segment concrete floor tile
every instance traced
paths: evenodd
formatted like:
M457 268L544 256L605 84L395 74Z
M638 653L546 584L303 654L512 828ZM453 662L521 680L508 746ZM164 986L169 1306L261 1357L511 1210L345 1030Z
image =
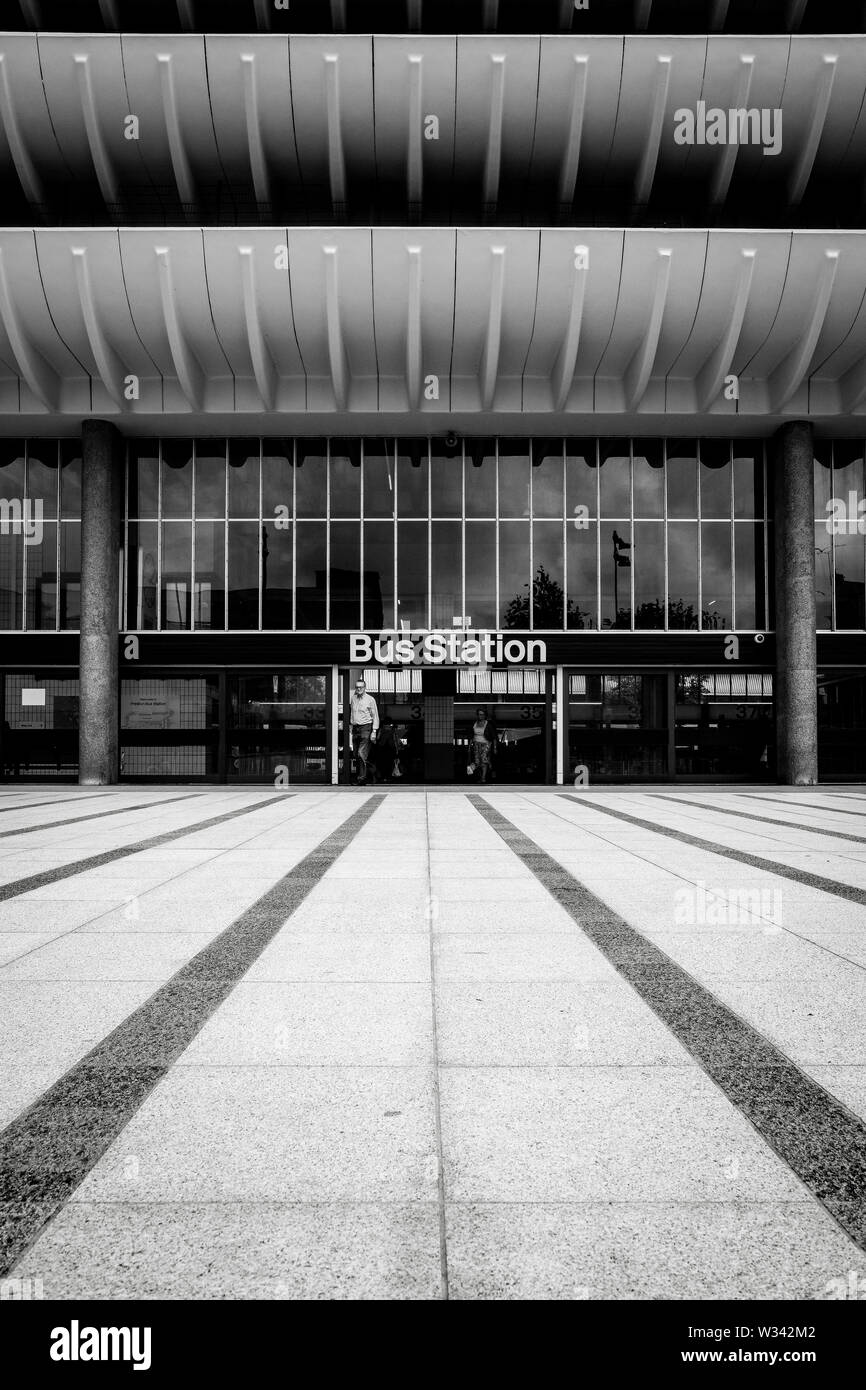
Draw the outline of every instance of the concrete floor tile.
M26 1067L52 1066L62 1070L87 1052L153 992L153 981L122 981L84 982L17 980L5 983L0 978L0 1015L3 1019L3 1060L5 1064Z
M530 982L610 980L616 978L616 972L599 951L578 932L528 932L480 929L476 932L439 931L435 939L436 974L439 983L483 981L490 982Z
M428 1068L220 1067L177 1067L158 1086L72 1197L75 1203L93 1201L330 1201L429 1202L437 1200L437 1172L431 1079Z
M448 1204L446 1215L450 1297L459 1300L808 1300L826 1297L829 1282L863 1265L862 1254L818 1205L806 1202L627 1202L615 1200L607 1203L487 1204Z
M297 1203L244 1201L233 1203L72 1203L40 1238L18 1266L17 1277L38 1269L46 1300L126 1299L389 1300L437 1299L440 1294L439 1218L436 1203L307 1205Z
M112 937L105 934L73 931L10 963L0 976L1 980L72 981L139 981L162 982L208 943L216 933L123 933Z
M432 1056L432 1014L428 984L279 983L242 981L237 986L181 1056L177 1066L249 1065L254 1066L392 1066L423 1065Z
M440 1062L446 1066L563 1066L619 1066L692 1065L692 1059L669 1030L616 974L611 978L582 983L491 984L483 981L470 984L440 983L437 989L437 1015Z
M442 1068L440 1079L443 1139L446 1167L446 1197L451 1201L701 1200L797 1200L803 1192L800 1183L697 1067L600 1067L560 1068Z

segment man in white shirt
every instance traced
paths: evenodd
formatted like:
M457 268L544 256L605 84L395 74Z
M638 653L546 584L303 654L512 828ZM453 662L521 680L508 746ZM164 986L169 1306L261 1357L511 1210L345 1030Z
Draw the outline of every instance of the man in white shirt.
M352 745L356 760L358 785L366 785L368 765L371 743L376 741L379 727L379 716L376 700L366 692L366 683L361 679L355 682L355 688L350 701L350 728Z

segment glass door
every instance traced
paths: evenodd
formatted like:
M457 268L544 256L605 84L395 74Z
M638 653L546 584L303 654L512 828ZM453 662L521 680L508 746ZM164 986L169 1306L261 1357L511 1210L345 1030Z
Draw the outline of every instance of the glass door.
M567 781L576 775L578 769L585 767L589 782L623 782L635 780L670 780L668 675L621 672L596 674L571 672L567 674L568 704L568 752Z
M328 754L329 694L329 677L327 673L307 672L231 676L229 680L228 781L257 782L285 785L296 782L319 783L331 781Z

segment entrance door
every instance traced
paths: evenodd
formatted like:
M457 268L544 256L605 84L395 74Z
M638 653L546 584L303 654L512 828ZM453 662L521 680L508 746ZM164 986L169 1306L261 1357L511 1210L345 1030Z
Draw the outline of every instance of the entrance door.
M570 672L568 676L568 772L573 776L579 768L586 768L589 781L669 780L670 776L668 675L620 672L597 674Z
M538 698L533 702L531 697L518 699L499 698L480 703L458 698L454 704L454 725L455 781L477 781L477 773L471 779L467 775L467 766L473 762L473 729L479 710L483 710L494 727L496 736L492 762L493 779L501 783L543 783L546 779L546 712L543 698Z

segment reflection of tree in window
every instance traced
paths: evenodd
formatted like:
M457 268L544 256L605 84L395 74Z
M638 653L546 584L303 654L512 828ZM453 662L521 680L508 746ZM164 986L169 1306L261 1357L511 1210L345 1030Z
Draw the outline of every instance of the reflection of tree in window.
M539 565L532 585L532 624L535 629L561 629L563 625L563 612L565 607L569 626L578 627L578 619L588 620L590 614L582 613L572 599L567 601L561 584L551 577L543 565ZM529 583L523 586L526 592L513 597L506 605L503 624L506 629L530 629L530 608Z

